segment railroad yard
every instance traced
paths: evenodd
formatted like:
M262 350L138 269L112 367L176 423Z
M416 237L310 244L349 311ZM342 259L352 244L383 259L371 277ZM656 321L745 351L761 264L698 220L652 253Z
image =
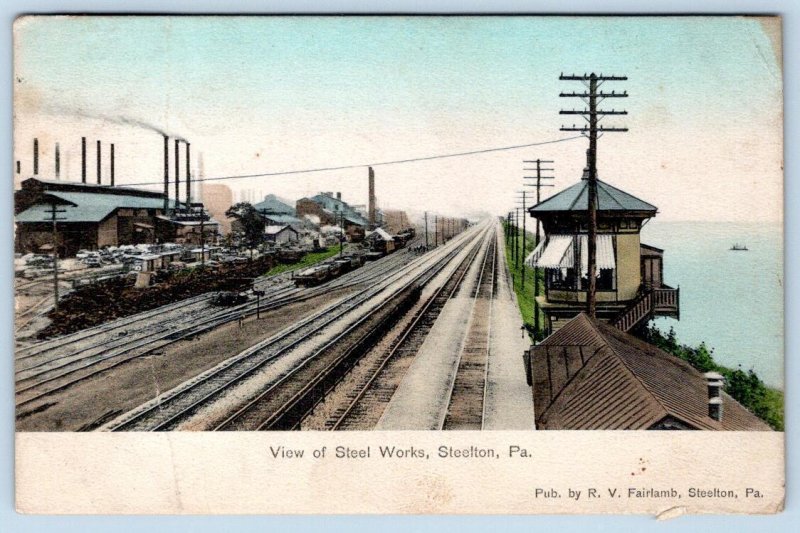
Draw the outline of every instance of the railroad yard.
M497 219L483 219L428 250L422 235L413 236L404 248L349 270L339 276L301 284L300 272L290 271L254 279L253 288L261 297L229 306L211 305L216 293L208 292L75 332L42 339L18 337L15 366L17 428L21 431L402 430L534 429L533 409L520 354L529 346L519 329L522 322L508 279L502 228ZM35 293L18 316L18 328L25 327L26 310L36 308ZM343 259L333 266L349 267Z

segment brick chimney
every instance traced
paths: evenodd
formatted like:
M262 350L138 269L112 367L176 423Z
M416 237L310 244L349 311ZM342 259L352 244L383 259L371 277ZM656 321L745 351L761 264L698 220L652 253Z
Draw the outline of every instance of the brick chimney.
M81 137L81 182L86 184L86 178L87 174L86 169L86 157L87 153L86 148L86 137Z
M368 171L368 219L369 229L375 229L376 225L376 215L375 211L376 209L375 202L376 204L375 193L375 177L373 168L369 166Z
M721 391L724 384L724 376L716 372L708 372L704 374L707 383L708 405L708 411L709 417L717 421L721 421L723 414L723 400L721 395Z
M39 150L38 143L38 139L34 137L33 144L33 174L34 176L38 175Z

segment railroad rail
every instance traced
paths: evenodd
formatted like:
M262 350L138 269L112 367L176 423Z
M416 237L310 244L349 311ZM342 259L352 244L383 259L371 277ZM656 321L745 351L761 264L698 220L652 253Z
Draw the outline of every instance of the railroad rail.
M459 356L456 372L448 392L447 407L443 414L439 429L452 430L483 429L483 425L489 355L493 301L497 283L497 241L496 237L490 241L472 298L474 300L469 324Z

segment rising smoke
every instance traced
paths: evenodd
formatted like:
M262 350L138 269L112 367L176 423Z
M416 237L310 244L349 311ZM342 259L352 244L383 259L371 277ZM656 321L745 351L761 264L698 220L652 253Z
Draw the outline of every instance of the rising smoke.
M92 111L88 111L82 108L78 107L73 108L56 105L47 105L44 111L49 114L62 116L68 115L91 119L99 120L121 125L131 126L147 130L185 142L187 141L183 136L172 133L156 125L141 119L119 115L113 115Z

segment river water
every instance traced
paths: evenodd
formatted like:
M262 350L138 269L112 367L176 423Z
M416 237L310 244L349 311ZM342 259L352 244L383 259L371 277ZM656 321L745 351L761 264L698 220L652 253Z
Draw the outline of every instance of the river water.
M641 242L664 249L664 280L667 285L680 287L680 320L661 318L653 322L666 333L672 325L680 343L695 345L703 341L714 350L715 361L732 368L753 369L768 385L783 389L784 379L783 227L778 223L666 222L653 219L642 229ZM749 251L729 251L734 243L746 245Z

